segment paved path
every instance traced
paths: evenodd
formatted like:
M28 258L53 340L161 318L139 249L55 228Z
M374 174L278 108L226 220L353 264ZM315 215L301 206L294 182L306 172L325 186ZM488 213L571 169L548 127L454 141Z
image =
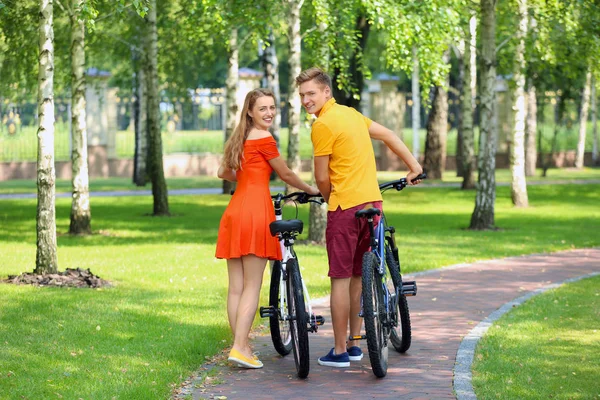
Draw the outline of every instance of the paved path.
M217 385L200 385L193 381L186 387L194 399L214 399L224 395L227 399L434 399L454 399L453 377L457 353L462 340L478 323L503 305L523 295L554 283L600 271L600 248L568 251L558 253L509 258L456 266L413 275L418 283L418 296L409 298L413 331L412 346L404 356L390 349L388 375L378 380L372 373L367 355L359 362L352 362L351 367L340 369L319 366L315 360L330 349L333 343L328 303L322 300L314 307L316 312L325 316L327 321L317 334L310 335L311 371L306 381L296 378L293 356L281 357L274 350L269 336L259 336L253 342L265 366L260 370L245 370L230 366L221 367ZM366 351L366 342L362 347Z

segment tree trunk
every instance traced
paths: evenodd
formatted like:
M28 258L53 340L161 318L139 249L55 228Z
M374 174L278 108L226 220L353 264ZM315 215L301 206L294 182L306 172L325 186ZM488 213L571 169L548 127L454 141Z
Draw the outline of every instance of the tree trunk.
M513 109L515 118L510 149L511 189L511 196L513 204L518 207L528 207L528 202L527 187L525 175L525 129L527 110L526 111L525 88L525 69L526 65L525 56L525 38L527 34L527 0L518 0L518 8L520 21L516 37L518 42L515 53L515 69L514 78L516 85L514 95Z
M599 165L598 144L597 114L597 103L596 86L595 77L592 75L591 99L592 109L591 111L592 115L593 139L592 157L593 163L591 163L595 166Z
M164 175L160 119L159 96L157 66L157 41L158 43L156 20L156 0L150 0L148 13L146 17L147 30L146 39L146 55L147 55L145 76L146 82L148 108L147 118L149 134L149 173L152 185L153 203L153 215L158 216L169 215L168 195L166 182Z
M537 163L537 149L536 145L537 139L537 97L536 88L532 82L527 93L527 99L526 103L527 111L526 137L525 160L525 175L534 177Z
M591 86L591 67L588 67L582 100L580 116L579 135L575 163L575 167L579 169L583 168L586 136L587 122L589 109Z
M238 32L237 28L233 28L230 33L229 44L228 70L226 80L226 98L227 112L224 141L226 142L232 134L235 129L237 122L238 105L237 102L237 90L239 75L239 59L238 36ZM223 194L230 195L231 191L235 189L235 183L223 179Z
M310 203L309 225L308 238L311 241L321 244L325 244L326 238L327 212L328 212L326 203L320 206L314 203ZM323 67L326 72L329 68L329 57L330 51L326 41L324 40L319 48L319 64ZM324 37L325 35L325 28L323 24L319 24L319 30ZM311 162L311 167L312 175L314 178L314 157ZM314 118L310 121L314 122Z
M465 51L466 43L465 39L461 38L455 47L459 50L455 52L457 57L458 67L459 71L455 89L459 92L462 99L463 100L459 103L462 111L457 114L457 135L455 151L456 157L455 156L456 164L456 177L463 177L463 163L464 165L463 156L463 124L462 101L464 101L465 73L466 68L465 63ZM467 59L466 63L468 63Z
M133 87L135 103L133 106L134 111L133 115L134 121L135 138L134 169L133 182L138 186L145 186L148 179L147 163L148 159L148 143L149 135L147 121L147 98L146 81L144 72L144 68L139 65L138 59L139 55L135 53L133 62L134 66L134 78ZM143 60L146 55L142 55Z
M423 166L427 173L429 179L441 179L445 169L447 141L448 111L448 95L446 89L448 83L449 75L447 75L443 86L436 86L434 89L434 97L432 106L427 123L427 133L425 147L425 154ZM444 56L444 62L448 62L450 53L446 52Z
M91 215L89 193L89 181L87 147L86 114L86 102L85 93L86 89L85 74L85 51L84 46L85 30L84 23L80 16L80 11L83 0L71 0L71 61L72 77L71 84L72 98L71 102L72 106L72 150L71 154L72 168L72 201L69 233L73 235L88 235L92 233L91 226Z
M55 195L54 137L54 103L53 99L54 65L53 0L40 0L39 27L39 61L38 84L38 118L39 124L37 133L38 141L37 182L37 214L36 221L37 238L36 267L34 271L37 274L55 273L58 271L57 258Z
M469 22L469 27L467 35L464 56L464 65L465 69L462 95L463 99L461 103L462 147L462 165L461 170L463 179L462 186L463 190L471 189L475 188L474 172L475 166L474 132L473 125L473 114L475 106L476 86L476 32L477 20L475 16L472 16Z
M418 49L416 45L413 45L412 51L413 51L412 89L412 102L413 100L412 110L413 150L413 155L418 161L420 150L420 111L421 105L420 98L419 75L419 68Z
M300 9L301 11L302 1L289 0L289 15L288 19L289 25L288 31L289 49L289 69L288 100L288 145L287 164L289 168L297 174L301 171L301 163L299 147L300 131L300 122L301 102L297 87L294 79L301 73L301 36L300 32L301 28ZM286 184L286 193L295 190Z
M280 100L279 80L278 67L278 62L275 45L275 38L272 30L271 29L266 43L267 45L262 56L262 60L264 72L263 87L270 89L274 93L276 107L279 108ZM279 147L281 119L281 113L276 113L274 122L271 127L271 131Z
M481 0L481 20L480 24L482 48L481 55L481 72L480 133L478 167L479 176L474 211L471 218L470 229L480 230L489 229L495 229L494 211L496 194L495 171L496 133L495 121L496 101L495 95L496 63L495 37L496 21L495 8L496 0Z

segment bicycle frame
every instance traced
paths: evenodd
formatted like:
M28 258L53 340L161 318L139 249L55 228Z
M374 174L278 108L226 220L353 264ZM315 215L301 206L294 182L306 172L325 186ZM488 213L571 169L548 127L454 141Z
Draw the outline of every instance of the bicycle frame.
M287 278L287 261L293 258L297 258L293 249L293 239L285 239L281 236L278 237L281 248L282 258L280 261L282 273L280 277L279 285L281 294L279 308L286 321L289 317L284 303L286 290L285 281ZM303 279L302 280L302 287L305 299L305 305L307 309L309 317L311 320L311 328L316 327L316 318L313 313L309 293ZM282 199L276 198L274 203L276 221L282 220ZM275 268L275 264L273 261L271 268Z

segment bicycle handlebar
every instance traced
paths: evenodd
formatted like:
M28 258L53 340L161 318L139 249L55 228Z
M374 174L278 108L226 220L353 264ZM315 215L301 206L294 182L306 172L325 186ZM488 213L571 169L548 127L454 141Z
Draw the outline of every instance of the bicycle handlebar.
M388 182L383 183L379 185L380 190L386 190L393 187L394 188L399 191L400 191L405 188L408 184L407 180L405 177L400 179ZM424 172L423 172L412 180L412 182L419 180L426 179L427 177L426 173Z
M275 200L288 200L290 199L296 201L301 204L305 204L309 202L313 202L321 205L324 201L323 197L319 194L320 195L311 195L305 192L294 192L284 196L281 192L275 195L271 195L271 198Z

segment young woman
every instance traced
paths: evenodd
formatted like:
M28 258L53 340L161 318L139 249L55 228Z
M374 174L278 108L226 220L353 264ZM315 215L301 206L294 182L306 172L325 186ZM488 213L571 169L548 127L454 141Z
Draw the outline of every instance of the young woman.
M249 334L257 309L264 270L267 260L281 259L281 250L277 239L270 235L269 224L276 219L270 195L269 180L272 170L276 172L283 181L294 187L312 194L319 194L318 189L305 183L287 167L286 163L280 156L274 139L267 129L272 125L276 111L275 100L272 91L265 89L255 89L246 96L239 124L225 145L223 161L218 171L219 178L231 181L237 181L237 187L221 219L217 242L216 257L227 260L229 280L227 307L229 322L235 340L228 359L244 368L262 368L263 364L253 353L249 344Z

